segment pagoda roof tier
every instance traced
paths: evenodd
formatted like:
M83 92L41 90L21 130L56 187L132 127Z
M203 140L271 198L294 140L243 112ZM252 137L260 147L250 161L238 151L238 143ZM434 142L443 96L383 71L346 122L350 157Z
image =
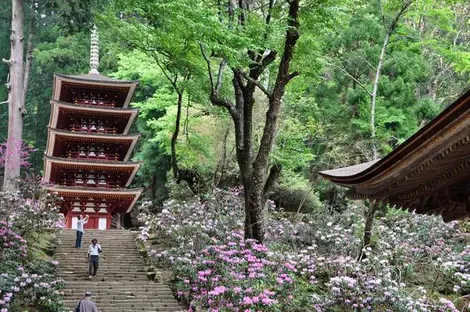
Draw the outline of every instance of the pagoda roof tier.
M470 182L470 89L430 122L388 155L382 159L353 166L319 172L323 177L335 183L350 188L350 197L357 199L375 199L395 206L404 209L422 214L440 214L446 222L470 215L470 202L469 198Z
M109 84L130 85L138 83L136 82L138 81L126 80L121 80L109 77L99 74L88 73L86 74L70 75L60 74L56 74L54 75L64 79L75 80L87 82L107 83Z
M68 116L91 118L99 118L116 119L120 122L120 129L123 129L117 133L123 134L127 134L138 113L137 109L120 108L100 107L78 105L59 101L51 100L50 102L52 106L49 127L54 128L65 129L71 125L67 125Z
M119 162L96 160L92 161L88 160L83 160L67 159L45 156L45 164L44 181L47 183L56 181L55 177L59 175L61 170L72 170L76 171L80 170L85 171L96 171L114 173L123 173L125 176L125 180L123 184L128 187L132 181L142 162Z
M119 160L124 161L128 161L133 150L141 134L126 135L116 134L109 134L80 133L56 129L48 127L48 136L47 145L45 153L47 156L56 157L61 157L64 153L66 148L64 144L114 144L121 147Z
M102 201L111 200L115 202L117 206L110 208L114 212L121 213L130 212L142 193L143 189L102 189L104 190L93 188L82 188L74 187L74 188L58 186L48 186L46 188L49 193L57 195L62 198L64 202L83 201L85 200L91 202L100 200Z
M52 99L57 101L72 102L72 91L75 89L81 92L89 91L99 93L110 93L115 94L117 98L116 107L128 107L138 82L139 81L127 81L110 78L99 74L90 74L72 75L54 74L53 95Z

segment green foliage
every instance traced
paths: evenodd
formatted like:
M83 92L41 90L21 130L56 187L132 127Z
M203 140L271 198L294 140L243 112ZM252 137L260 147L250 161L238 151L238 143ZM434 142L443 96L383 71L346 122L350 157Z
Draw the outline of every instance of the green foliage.
M276 140L276 145L273 151L272 158L274 162L283 166L283 169L291 171L298 172L309 166L314 157L311 150L307 144L305 144L315 132L315 123L312 117L305 123L293 117L288 117L283 120L281 128Z
M144 161L134 185L146 187L146 197L160 201L168 195L165 185L170 167L170 140L175 128L177 98L175 89L183 90L184 98L181 129L177 144L177 160L183 168L194 169L215 185L222 183L233 185L238 183L233 130L233 125L225 111L209 105L210 85L201 46L211 61L211 67L215 80L220 58L226 58L228 62L224 72L220 94L233 101L230 67L247 69L251 64L245 51L280 50L285 30L284 1L276 1L272 11L272 21L268 27L263 26L268 10L262 5L246 13L245 27L239 27L228 16L225 1L220 8L217 1L123 0L97 1L41 0L36 17L33 63L27 97L25 123L25 141L40 150L32 157L32 170L39 173L42 168L50 110L48 102L52 92L52 77L54 73L78 74L88 72L89 28L94 19L99 26L101 42L100 71L118 79L139 80L133 106L141 111L132 131L143 134L134 159ZM331 192L343 196L340 191L318 179L316 172L322 169L358 163L370 159L370 93L385 31L402 1L392 0L378 2L371 0L344 0L339 2L303 0L300 16L300 35L291 68L301 74L290 82L285 95L279 129L270 163L284 166L280 187L297 188L284 181L293 180L302 181L301 190L313 188L321 199L336 197ZM376 112L377 141L381 156L386 155L434 117L470 83L470 61L468 15L467 3L463 0L442 1L420 0L415 2L400 23L388 46L379 85ZM0 53L7 59L9 54L10 5L0 8ZM267 107L264 95L257 91L256 96L254 131L255 147L261 135L261 127ZM277 63L273 63L260 81L267 87L272 87L275 80ZM4 63L0 68L0 102L6 98L5 87L8 68ZM7 105L0 105L0 118L7 121ZM0 139L6 137L6 122L0 122Z

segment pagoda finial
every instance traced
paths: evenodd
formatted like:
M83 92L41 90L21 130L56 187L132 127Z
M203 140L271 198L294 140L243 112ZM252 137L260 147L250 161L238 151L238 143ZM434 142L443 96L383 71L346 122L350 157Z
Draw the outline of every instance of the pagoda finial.
M90 65L91 69L89 73L92 74L99 74L98 70L99 64L99 36L98 34L96 25L94 25L91 34L90 56Z

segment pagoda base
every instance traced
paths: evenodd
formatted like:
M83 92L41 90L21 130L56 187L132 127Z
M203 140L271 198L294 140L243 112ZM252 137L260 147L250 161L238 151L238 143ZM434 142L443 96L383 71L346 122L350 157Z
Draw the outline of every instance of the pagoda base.
M70 211L65 217L66 224L66 228L72 229L76 229L77 227L78 216L80 215L84 216L85 214L89 216L89 220L85 225L85 229L91 229L108 230L111 228L112 218L112 214L109 212L103 211L88 213L84 213L80 211Z

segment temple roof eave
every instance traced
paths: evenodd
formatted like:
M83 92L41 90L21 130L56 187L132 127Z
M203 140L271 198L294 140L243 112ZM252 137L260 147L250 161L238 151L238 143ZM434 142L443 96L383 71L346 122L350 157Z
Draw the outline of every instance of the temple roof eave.
M53 82L53 90L52 99L59 100L61 91L62 82L74 84L91 85L103 88L103 87L112 88L122 88L127 89L127 96L122 106L124 108L128 107L130 102L139 81L125 81L111 78L98 74L88 73L90 74L78 75L71 75L55 74Z
M383 173L390 169L393 165L399 163L401 159L415 153L420 151L418 147L423 146L427 142L438 136L439 130L450 127L454 124L461 122L464 117L464 113L470 111L470 88L452 104L447 107L444 111L419 130L412 136L389 154L385 157L377 161L368 162L353 166L318 172L320 175L336 183L343 185L347 185L358 184L373 179L374 177ZM470 124L470 119L466 121Z
M56 139L55 135L62 135L68 137L82 139L94 140L101 141L112 141L116 142L131 141L129 148L123 160L128 161L134 148L138 140L142 134L114 134L110 135L104 134L95 134L85 133L87 134L56 129L48 126L48 134L45 153L48 156L52 156L55 144Z
M92 111L100 111L108 113L110 112L118 114L124 114L133 113L138 114L139 110L134 108L111 107L101 106L93 106L89 105L89 106L70 103L51 99L50 102L52 105L56 105L60 107L65 107L69 109L81 110Z
M108 195L130 196L131 195L139 195L143 192L143 188L138 188L130 189L126 188L116 189L102 189L82 187L76 187L72 188L64 186L53 185L44 187L48 190L66 194L71 194L75 193L83 195L91 194Z
M82 112L84 111L93 113L97 115L100 113L106 114L117 115L130 115L125 126L122 134L127 135L130 129L130 128L138 114L139 110L131 108L119 108L99 107L79 105L53 100L50 101L52 108L48 127L55 129L57 125L59 117L59 108L65 108L69 110L74 110L78 112Z
M71 75L59 74L54 74L54 77L58 77L64 80L74 81L86 83L88 82L104 84L109 85L118 85L122 86L127 85L131 86L132 85L138 84L138 81L126 80L121 80L112 78L99 74L88 73L88 74Z
M122 198L128 196L132 196L134 197L131 203L125 212L130 212L141 195L143 191L143 188L131 189L112 189L98 190L94 188L75 187L72 189L68 187L57 186L46 186L45 189L49 192L56 195L63 197L68 195L77 197L80 196L88 196L92 198L98 197L103 198L112 198L117 199Z
M318 173L329 180L334 180L339 179L337 180L348 178L352 178L359 175L371 167L375 164L381 160L379 159L375 160L369 161L368 162L362 163L355 165L333 169L321 171Z
M382 159L357 165L318 172L321 176L335 183L349 188L348 198L357 199L372 199L405 210L422 214L441 215L445 221L451 221L470 215L470 202L467 197L470 189L470 89L440 114L391 153Z
M68 166L78 166L82 168L91 167L98 167L106 171L118 171L118 169L131 169L128 179L124 182L127 188L132 182L136 174L142 163L143 162L135 162L123 161L119 162L113 161L91 160L67 159L49 156L45 155L44 181L49 182L51 178L52 167L54 164L58 164Z
M112 161L101 160L95 159L97 160L83 159L71 159L56 157L45 155L45 159L50 163L55 163L53 162L60 163L68 164L87 165L93 166L112 167L138 167L144 162L140 161L118 161L120 162Z
M87 133L81 133L58 129L48 126L48 131L49 131L54 134L56 134L74 137L92 138L97 139L111 140L128 139L136 139L140 138L141 134L109 134Z

